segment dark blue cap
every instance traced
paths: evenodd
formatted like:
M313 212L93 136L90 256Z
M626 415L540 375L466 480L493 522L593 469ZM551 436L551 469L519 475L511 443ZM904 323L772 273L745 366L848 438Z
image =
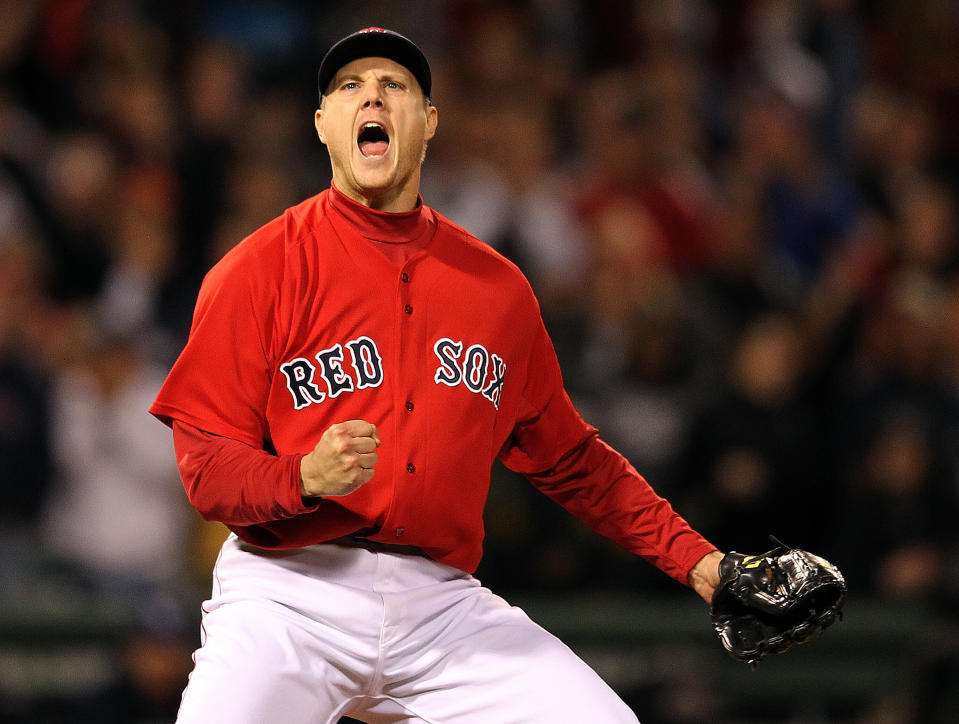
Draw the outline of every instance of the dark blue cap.
M359 58L374 57L384 57L394 61L408 69L418 82L426 98L431 98L431 71L425 56L415 44L404 36L391 30L375 27L369 27L346 36L333 45L322 60L318 74L318 85L320 97L324 95L337 72L345 65Z

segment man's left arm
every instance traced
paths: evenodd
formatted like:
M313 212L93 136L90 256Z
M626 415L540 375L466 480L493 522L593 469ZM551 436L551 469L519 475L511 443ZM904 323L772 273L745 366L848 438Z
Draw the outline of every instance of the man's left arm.
M645 479L624 456L600 439L598 431L582 419L566 392L558 359L542 320L538 319L537 327L529 337L531 344L522 382L522 399L509 437L499 452L499 458L507 467L526 476L537 488L600 534L614 541L626 550L639 555L682 584L693 587L703 597L712 596L712 588L718 581L718 571L712 570L714 559L703 560L718 549L695 531Z
M600 534L614 541L625 549L642 557L679 582L692 587L703 597L711 596L713 587L718 583L718 560L710 556L718 549L691 527L664 497L660 496L623 456L600 439L596 431L580 421L589 434L547 471L533 473L522 471L537 488ZM537 425L547 424L548 413L539 418Z

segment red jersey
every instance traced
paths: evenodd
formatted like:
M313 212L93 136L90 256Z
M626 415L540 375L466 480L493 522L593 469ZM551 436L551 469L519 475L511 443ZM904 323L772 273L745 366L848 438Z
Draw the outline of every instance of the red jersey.
M300 203L238 244L207 274L200 291L189 338L150 411L167 424L177 421L277 456L280 473L262 481L201 474L204 461L180 459L181 471L190 468L187 494L204 517L223 522L243 540L265 548L295 548L359 532L372 540L417 546L434 559L472 573L482 557L483 514L493 463L497 457L585 522L683 583L694 563L716 548L695 533L623 458L600 440L597 431L579 417L564 389L559 365L529 283L514 264L425 205L401 215L373 211L331 189ZM302 500L299 490L298 463L331 424L359 418L375 424L382 442L373 480L347 496ZM377 243L411 242L412 254L380 253Z

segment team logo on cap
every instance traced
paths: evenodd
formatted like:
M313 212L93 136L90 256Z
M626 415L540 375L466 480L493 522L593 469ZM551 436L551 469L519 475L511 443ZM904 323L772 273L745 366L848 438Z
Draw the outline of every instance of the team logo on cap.
M368 27L358 31L361 33L373 33L371 32L379 33L383 33L388 32L384 28L376 27Z

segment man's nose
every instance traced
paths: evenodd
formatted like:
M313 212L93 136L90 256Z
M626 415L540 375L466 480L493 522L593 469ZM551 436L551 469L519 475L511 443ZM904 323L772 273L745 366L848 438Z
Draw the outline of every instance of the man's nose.
M370 86L366 91L366 99L364 102L364 107L378 106L378 107L383 105L382 97L378 86Z

